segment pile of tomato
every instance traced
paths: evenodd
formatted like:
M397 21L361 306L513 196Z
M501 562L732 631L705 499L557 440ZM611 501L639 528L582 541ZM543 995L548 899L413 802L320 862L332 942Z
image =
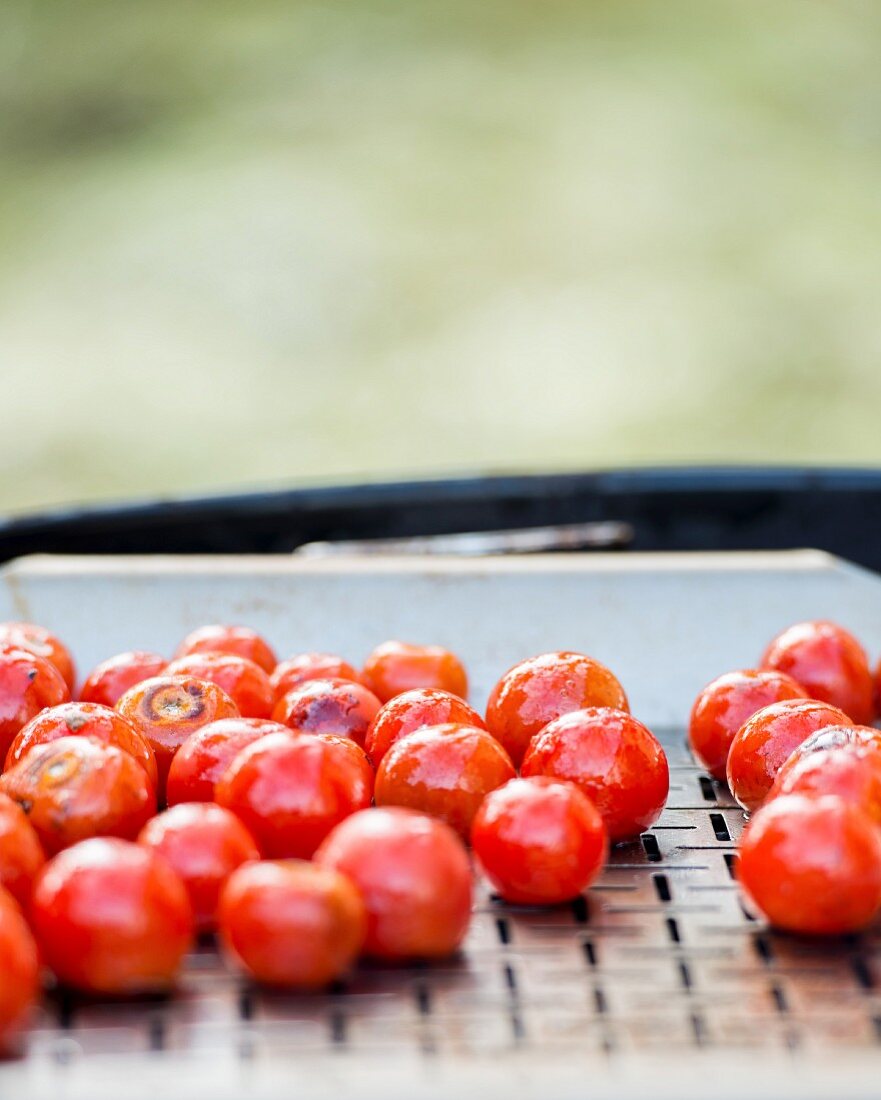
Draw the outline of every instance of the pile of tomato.
M625 691L610 670L586 655L559 651L524 660L504 674L493 689L484 715L469 705L466 669L455 655L440 647L388 642L375 649L361 669L333 654L305 653L280 662L266 640L245 627L205 626L186 637L171 661L159 654L132 650L104 661L77 687L71 653L57 637L33 624L0 624L0 917L0 1044L7 1046L20 1034L44 982L106 997L171 989L195 936L215 936L228 964L259 983L315 990L343 977L362 955L392 961L443 957L457 951L469 927L475 874L483 874L500 897L517 904L553 905L577 897L600 872L610 845L635 838L659 818L670 781L665 754L652 733L630 713Z

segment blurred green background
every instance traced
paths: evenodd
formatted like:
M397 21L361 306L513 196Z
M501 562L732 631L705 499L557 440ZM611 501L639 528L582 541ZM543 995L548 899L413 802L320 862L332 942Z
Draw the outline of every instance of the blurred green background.
M0 510L32 509L56 502L198 491L316 479L689 461L878 462L881 379L881 8L874 3L789 0L683 3L419 0L227 3L222 0L7 0L0 8Z

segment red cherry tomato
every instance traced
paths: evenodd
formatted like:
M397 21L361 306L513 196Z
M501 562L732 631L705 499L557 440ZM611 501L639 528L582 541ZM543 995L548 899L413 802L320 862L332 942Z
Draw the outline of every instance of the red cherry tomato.
M117 710L132 721L148 741L155 755L159 777L157 792L160 802L164 801L166 780L172 759L176 751L193 732L209 723L225 718L240 717L236 705L223 690L213 683L190 677L171 677L163 675L141 682L124 694L117 703Z
M756 810L768 795L778 771L793 751L814 732L825 727L852 724L846 714L835 707L813 700L791 700L771 705L755 713L737 733L732 743L727 762L727 780L732 793L739 804L748 811Z
M19 907L8 892L0 889L0 995L0 1053L10 1054L35 1005L39 990L39 963L37 946Z
M8 770L25 757L36 745L49 743L62 737L73 736L89 737L102 743L116 746L130 755L142 766L155 790L157 782L157 768L154 753L133 722L110 708L95 703L69 702L43 711L23 727L12 743L6 757L5 769Z
M21 649L8 649L0 652L0 759L4 759L13 740L23 726L45 708L59 705L70 698L67 686L61 674L53 664L41 657Z
M567 713L593 707L605 707L629 711L627 698L622 687L611 671L591 657L571 652L553 652L528 659L514 666L497 683L490 694L486 716L486 726L508 752L515 765L519 765L528 749L530 740L550 722Z
M173 757L167 778L166 797L169 806L185 802L211 802L215 800L215 786L225 771L242 749L271 733L291 734L289 729L279 723L261 719L229 718L211 723L197 730L186 739Z
M571 782L538 776L512 780L487 796L474 819L471 838L477 860L495 890L507 901L517 904L551 905L570 900L587 888L601 870L608 851L608 839L602 816L590 800Z
M816 752L803 756L792 755L780 769L766 801L788 794L817 795L835 795L862 810L881 826L881 751L849 745Z
M351 879L365 902L367 916L366 953L385 959L433 958L447 956L456 951L466 934L471 917L472 877L467 852L459 837L446 824L412 810L392 807L366 810L353 815L336 827L317 851L315 859L322 866L333 868Z
M214 624L201 627L188 634L175 652L175 659L197 653L224 653L244 657L256 663L267 673L272 673L277 663L276 655L267 642L255 631L247 627Z
M865 652L856 638L842 627L827 621L798 623L784 631L771 642L762 658L761 667L787 673L800 683L811 697L841 709L857 724L870 724L874 717L873 680Z
M46 852L52 854L89 837L100 836L134 837L156 809L155 791L142 766L129 754L112 745L106 745L87 737L69 736L33 747L27 756L0 777L0 789L22 807Z
M234 871L221 894L219 921L221 941L227 953L256 981L275 986L311 989L322 987L346 975L363 946L366 930L366 912L362 899L351 881L337 872L308 863L290 860L252 864Z
M266 856L272 858L310 858L323 839L337 823L356 811L370 805L373 791L373 773L367 758L354 742L342 738L287 733L269 735L242 750L215 786L217 802L237 815L249 830Z
M698 696L692 709L689 728L689 742L696 758L715 778L725 780L728 753L735 735L746 720L759 710L774 703L789 699L808 698L807 692L788 675L771 670L744 670L725 674L712 681Z
M861 749L881 752L881 731L873 727L857 726L827 726L819 729L810 735L800 744L796 746L786 761L786 765L793 764L798 760L815 752L851 746Z
M167 666L165 676L186 676L211 682L220 687L234 702L243 718L269 719L273 704L273 693L268 674L253 661L233 654L213 653L197 653L176 659Z
M75 667L70 651L57 637L42 626L25 622L0 622L0 648L12 648L21 649L48 660L59 672L67 685L68 693L73 693L75 685Z
M35 878L45 862L45 856L36 834L20 806L5 794L0 794L0 885L8 891L26 913Z
M515 777L516 773L506 751L483 729L460 724L445 724L415 731L396 742L384 757L376 775L375 798L377 806L396 805L418 810L445 821L467 841L473 818L485 796Z
M386 753L392 745L406 735L426 727L452 723L485 729L484 720L463 699L449 692L436 689L415 689L400 694L384 704L374 718L368 730L364 746L375 767L379 765Z
M273 672L271 678L275 703L291 690L310 680L321 679L341 679L361 683L360 675L353 665L337 655L314 652L310 652L295 656L279 663Z
M594 804L603 817L610 841L615 843L638 836L658 819L664 807L669 789L669 768L663 748L648 728L624 711L600 707L571 712L551 722L531 743L521 769L523 777L543 775L574 782Z
M361 684L341 679L310 680L284 695L272 711L272 719L298 732L323 733L350 738L363 748L368 729L381 706L379 699Z
M86 678L80 692L81 701L94 703L110 707L114 707L123 694L131 688L147 679L160 675L167 665L166 659L158 654L147 651L127 651L107 659L96 666Z
M31 907L33 927L43 958L62 984L90 993L117 995L161 991L172 985L193 937L193 917L186 891L178 876L159 855L144 846L117 839L96 838L67 849L48 863L36 882Z
M836 935L856 931L869 923L881 907L881 831L863 811L835 796L811 797L794 794L773 799L756 814L743 833L736 875L752 902L776 927L797 933L816 935Z
M466 671L461 661L451 652L439 646L415 645L397 641L389 641L375 648L366 660L362 675L365 683L383 703L404 692L419 688L430 688L448 691L463 698L467 698L468 684Z
M180 803L148 821L139 834L138 842L156 851L177 874L187 889L197 929L204 932L215 928L220 892L230 875L243 863L259 860L260 853L254 840L235 815L214 803Z

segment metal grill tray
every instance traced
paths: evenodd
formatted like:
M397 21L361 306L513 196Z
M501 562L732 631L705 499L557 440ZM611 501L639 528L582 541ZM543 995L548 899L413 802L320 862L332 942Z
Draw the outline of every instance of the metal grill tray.
M4 574L0 613L42 620L71 638L84 665L134 643L168 651L188 626L218 618L253 622L286 650L323 645L357 655L379 637L401 634L457 644L475 675L478 702L499 672L525 653L565 645L592 651L619 669L639 714L661 734L671 760L671 798L658 824L639 841L615 849L600 881L572 905L542 910L506 906L482 889L462 956L439 965L397 968L363 965L349 981L324 996L294 996L261 991L228 972L209 943L189 956L179 993L168 999L113 1003L62 996L48 997L29 1036L26 1057L0 1068L0 1096L215 1096L347 1095L429 1097L503 1090L513 1097L626 1096L869 1096L881 1065L881 943L878 932L820 944L775 934L744 912L731 870L743 816L723 787L710 781L690 760L681 727L662 721L673 710L683 716L700 685L724 668L749 665L762 642L781 625L801 617L834 614L881 649L881 593L874 577L816 554L772 557L617 561L540 559L525 563L320 565L297 563L42 560L18 564Z

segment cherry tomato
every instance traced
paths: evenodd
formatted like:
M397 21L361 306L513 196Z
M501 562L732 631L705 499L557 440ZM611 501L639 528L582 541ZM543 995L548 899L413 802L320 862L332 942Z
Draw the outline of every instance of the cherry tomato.
M268 719L273 707L273 693L268 674L253 661L233 654L215 653L197 653L174 660L166 667L165 676L186 676L215 683L233 700L243 718Z
M120 698L131 688L145 680L162 674L167 664L166 659L158 654L147 651L128 651L107 659L95 667L88 675L80 692L80 700L114 707Z
M692 709L689 728L689 742L696 758L715 778L725 780L728 753L735 735L746 720L759 710L774 703L788 699L809 698L807 693L791 676L771 670L744 670L725 674L712 681L698 696Z
M870 724L874 717L873 680L865 652L856 638L842 627L827 621L798 623L784 631L771 642L762 658L761 667L788 673L800 683L811 697L841 709L857 724Z
M154 753L134 723L123 715L103 705L78 702L69 702L43 711L23 727L12 743L6 757L5 769L8 770L25 757L36 745L48 743L67 736L88 737L117 747L128 753L142 766L155 790L157 782L157 768Z
M746 721L733 740L727 762L727 774L728 784L734 797L743 808L749 811L757 809L768 795L778 771L793 751L811 734L824 727L853 724L844 712L830 705L813 700L792 700L773 704L759 711Z
M0 989L0 1053L7 1054L12 1051L20 1034L26 1025L39 993L39 962L37 946L20 909L9 893L0 888Z
M430 688L448 691L463 698L467 698L468 684L466 671L461 661L451 652L439 646L415 645L397 641L389 641L377 647L367 658L362 674L364 681L383 704L403 692L419 688Z
M32 900L32 924L43 958L62 984L90 993L116 995L162 991L174 983L182 960L193 940L193 916L185 887L163 858L145 846L117 839L95 838L73 846L50 860L37 879Z
M13 740L23 726L45 708L58 705L70 699L67 686L61 674L52 663L27 651L18 649L8 649L0 652L0 758L4 759Z
M33 747L27 756L0 777L0 789L22 807L46 852L52 854L81 840L95 836L134 837L156 809L155 791L143 768L131 755L112 745L106 745L87 737L69 736Z
M310 858L323 839L337 823L356 811L370 805L373 791L373 773L365 754L351 740L325 736L287 734L271 734L243 749L216 784L216 801L237 815L253 835L265 856L272 858Z
M532 738L553 720L567 713L593 707L606 707L629 711L627 698L619 682L607 668L591 657L571 652L552 652L528 659L514 666L497 683L490 694L486 715L486 726L508 752L515 765L520 765Z
M165 675L149 679L133 687L120 698L116 709L132 721L148 741L155 755L159 777L157 791L160 801L164 801L166 781L172 758L179 747L196 730L219 719L239 717L238 709L226 693L214 683L190 677L170 677Z
M506 752L485 729L459 724L444 724L414 731L396 742L384 757L376 775L375 798L377 806L396 805L422 811L445 821L467 841L474 816L486 795L515 777L516 773Z
M212 624L194 630L182 641L175 653L176 658L198 653L224 653L244 657L259 665L267 674L272 673L277 663L277 657L267 642L255 631L247 627Z
M835 795L861 809L878 824L881 824L881 753L877 749L861 748L852 744L846 746L813 752L807 755L793 753L780 769L765 802L787 794L818 795Z
M296 860L250 864L233 872L222 891L219 913L220 940L227 953L256 981L275 986L311 989L323 987L347 974L364 944L367 920L364 903L351 880L333 870Z
M786 761L786 766L815 752L850 746L868 750L881 751L881 731L873 727L857 726L827 726L819 729L807 737L801 744L797 745Z
M346 819L331 832L316 853L316 863L333 868L351 879L363 898L367 912L367 931L364 948L369 955L386 959L434 958L450 955L458 949L469 927L472 897L472 877L467 852L457 834L444 823L420 813L398 807L365 810Z
M736 873L749 898L773 925L792 932L815 935L838 935L858 930L870 922L881 907L881 833L865 812L835 796L815 797L793 794L773 799L757 813L744 831Z
M75 667L70 651L57 637L42 626L25 622L0 622L0 647L21 649L48 660L59 672L67 685L68 692L72 695L75 685Z
M289 691L310 680L321 679L341 679L361 683L360 675L353 665L336 655L314 652L310 652L295 656L279 663L271 675L271 682L276 702Z
M350 738L363 748L368 729L381 706L379 699L361 684L341 679L323 679L308 681L284 695L274 707L272 719L298 732L323 733Z
M187 889L197 929L204 932L215 928L220 892L227 879L241 864L260 859L260 853L254 840L236 816L216 804L200 802L179 804L151 819L140 832L138 842L156 851L177 874Z
M532 741L523 762L521 772L524 777L545 775L575 783L602 814L611 843L615 843L638 836L657 820L664 807L669 789L669 768L663 748L649 729L626 712L603 706L568 713L550 723Z
M542 776L512 780L486 796L474 820L471 835L475 856L494 889L507 901L517 904L551 905L570 900L587 888L601 870L608 851L607 832L601 815L592 802L573 783Z
M174 755L167 778L166 797L169 806L184 802L210 802L215 800L215 785L241 750L271 733L290 734L290 729L278 723L261 719L229 718L210 723L191 734Z
M0 794L0 885L8 891L26 913L35 878L45 862L44 853L34 830L20 806L5 794Z
M486 729L482 717L461 698L449 692L436 689L415 689L400 694L384 704L373 720L367 734L364 746L375 767L379 765L389 748L404 736L424 727L453 723Z

